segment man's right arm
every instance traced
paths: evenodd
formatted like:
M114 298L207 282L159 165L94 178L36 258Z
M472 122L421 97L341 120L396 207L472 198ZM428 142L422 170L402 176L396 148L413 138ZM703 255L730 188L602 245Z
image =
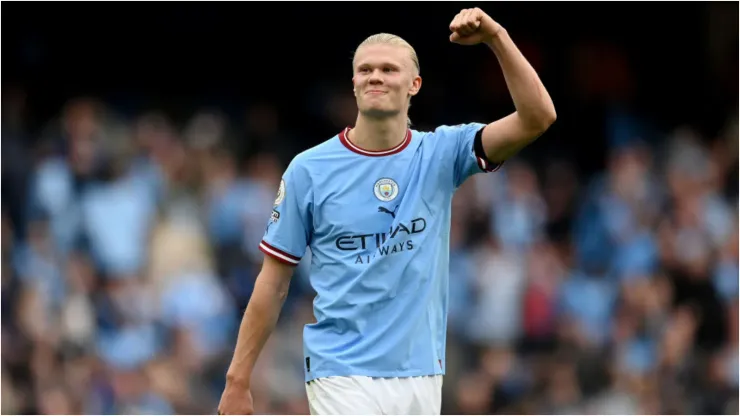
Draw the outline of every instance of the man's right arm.
M291 277L311 241L311 212L312 196L310 178L295 158L284 174L279 186L276 199L262 240L259 246L260 250L265 254L262 268L256 280L254 289L242 320L232 361L226 375L226 385L219 407L220 414L247 414L253 412L250 388L250 381L255 362L276 324L288 292Z
M232 361L226 375L226 383L238 388L249 389L251 375L256 361L267 340L275 327L281 310L287 295L291 277L294 272L295 267L282 263L271 256L266 255L260 272L256 280L254 289L242 320Z

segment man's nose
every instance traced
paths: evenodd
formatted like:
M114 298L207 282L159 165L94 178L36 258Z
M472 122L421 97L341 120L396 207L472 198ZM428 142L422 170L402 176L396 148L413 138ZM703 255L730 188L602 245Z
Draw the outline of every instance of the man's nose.
M369 78L369 82L372 84L382 84L383 80L382 77L382 72L379 70L373 70Z

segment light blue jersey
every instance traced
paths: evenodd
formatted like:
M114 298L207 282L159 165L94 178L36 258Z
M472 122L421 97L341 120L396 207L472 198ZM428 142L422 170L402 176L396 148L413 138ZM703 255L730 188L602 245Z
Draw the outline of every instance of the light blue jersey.
M448 299L449 236L453 193L467 178L478 172L495 170L483 153L480 135L484 125L475 123L456 126L442 126L431 132L408 131L405 140L393 149L373 152L360 149L346 139L348 128L333 138L296 156L284 174L272 214L260 247L263 252L283 262L296 265L309 247L312 253L310 281L317 294L314 303L315 323L304 328L305 380L334 376L405 377L444 374Z

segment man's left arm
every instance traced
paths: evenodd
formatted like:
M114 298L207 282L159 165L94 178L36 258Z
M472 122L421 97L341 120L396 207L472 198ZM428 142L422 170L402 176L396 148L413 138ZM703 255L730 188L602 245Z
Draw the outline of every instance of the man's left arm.
M499 62L516 110L512 114L486 125L482 132L482 146L488 161L498 164L514 155L545 132L555 122L556 114L553 102L534 69L515 45L504 28L479 8L462 10L453 20L450 25L451 35L449 41L463 45L486 44L495 54Z

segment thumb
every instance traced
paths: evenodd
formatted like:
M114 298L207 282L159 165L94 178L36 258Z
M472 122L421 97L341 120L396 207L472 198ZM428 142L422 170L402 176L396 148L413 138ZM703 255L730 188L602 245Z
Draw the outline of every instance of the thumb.
M457 32L453 32L450 36L450 38L449 38L451 42L456 43L461 40L461 37Z

